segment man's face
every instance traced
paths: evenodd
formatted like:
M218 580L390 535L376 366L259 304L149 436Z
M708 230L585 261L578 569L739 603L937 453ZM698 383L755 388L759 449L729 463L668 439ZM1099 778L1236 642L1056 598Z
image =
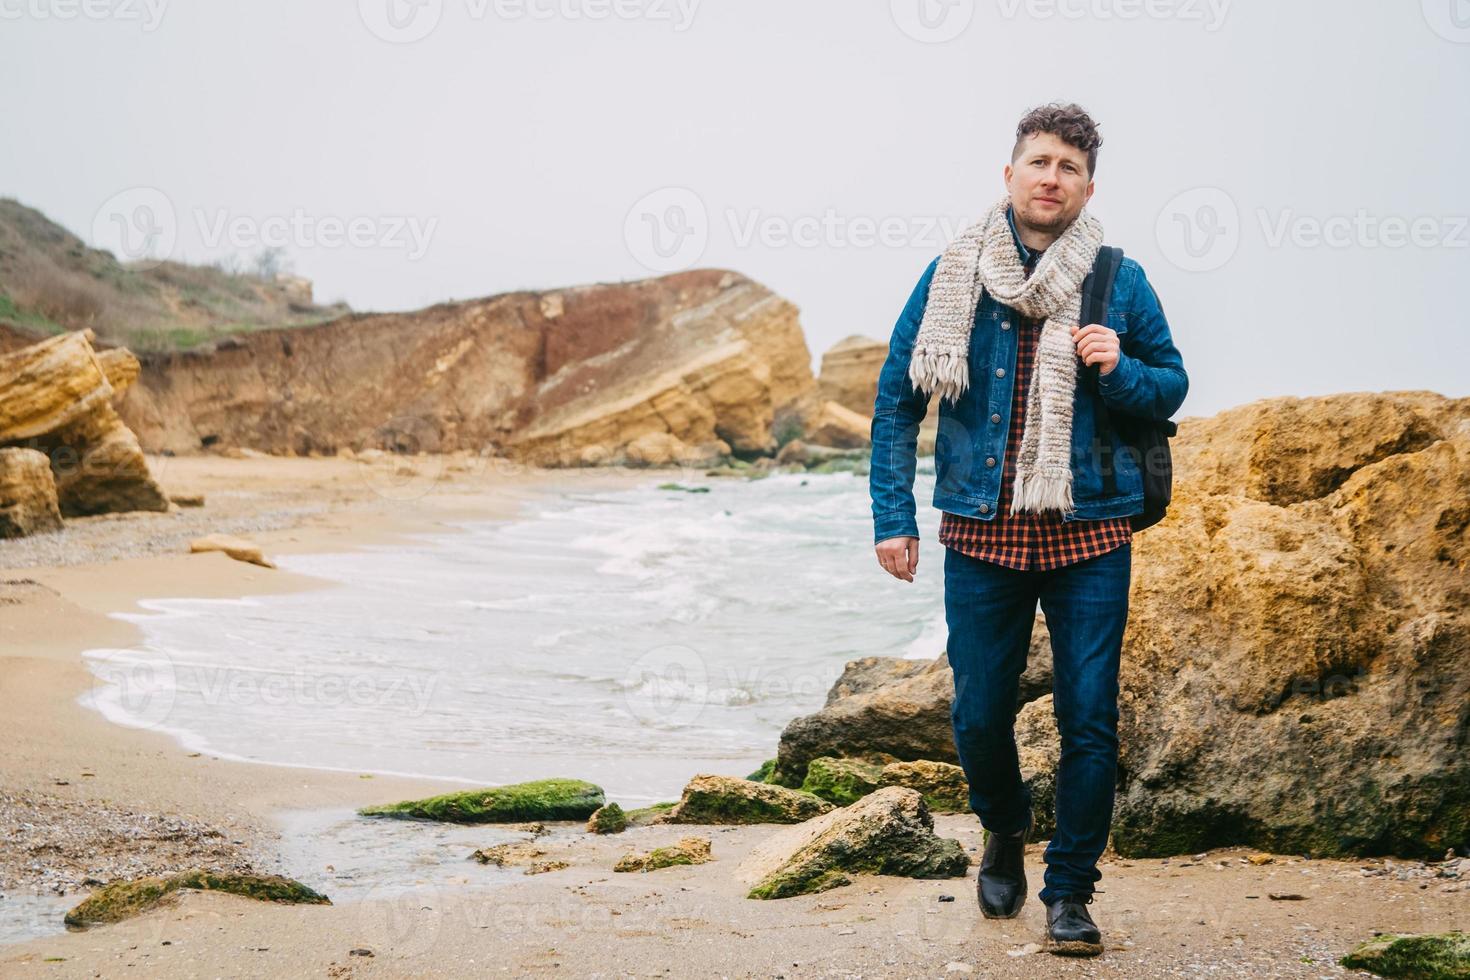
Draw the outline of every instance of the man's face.
M1087 154L1052 134L1039 132L1027 138L1015 163L1005 166L1004 177L1017 222L1053 234L1060 234L1077 216L1092 194L1094 187L1087 169Z

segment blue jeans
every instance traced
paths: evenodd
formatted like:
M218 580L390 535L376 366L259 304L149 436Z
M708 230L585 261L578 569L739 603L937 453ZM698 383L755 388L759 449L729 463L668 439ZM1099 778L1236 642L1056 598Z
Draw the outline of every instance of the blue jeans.
M952 711L954 741L970 787L970 806L988 831L1003 834L1025 828L1032 805L1031 793L1021 779L1013 725L1019 709L1019 679L1025 668L1038 599L1050 633L1054 664L1054 711L1062 745L1056 781L1056 829L1045 852L1045 886L1038 895L1046 903L1067 892L1089 894L1102 875L1095 866L1107 843L1114 806L1118 747L1118 676L1131 573L1131 543L1083 561L1044 571L1020 571L977 559L946 547L944 571L949 663L953 667L955 694Z

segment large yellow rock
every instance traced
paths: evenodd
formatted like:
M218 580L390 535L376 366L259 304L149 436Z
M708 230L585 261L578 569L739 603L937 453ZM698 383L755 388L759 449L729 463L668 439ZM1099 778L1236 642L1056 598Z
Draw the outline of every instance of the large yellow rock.
M834 401L828 401L823 403L814 418L809 421L803 440L809 444L847 449L860 448L870 445L871 421L868 416L859 414Z
M108 400L133 382L140 366L131 353L117 348L99 355L91 347L91 331L76 331L55 336L0 356L0 444L19 445L43 453L53 472L57 500L62 515L75 516L134 510L167 511L168 499L151 475L139 443Z
M1284 853L1440 855L1470 838L1470 759L1463 750L1470 693L1470 537L1470 402L1415 391L1266 400L1179 427L1181 476L1168 518L1135 538L1133 585L1120 684L1122 790L1114 822L1115 844L1120 854L1174 854L1239 843Z
M90 343L91 331L76 331L53 336L33 345L0 356L0 443L11 443L51 433L87 415L106 403L114 392L105 370Z
M889 343L860 335L853 335L844 339L823 353L818 379L818 394L823 401L834 401L851 411L865 417L871 417L876 399L878 377L889 350Z
M35 450L22 448L0 448L0 538L11 538L58 530L63 526L58 504L55 483L49 463L45 455Z

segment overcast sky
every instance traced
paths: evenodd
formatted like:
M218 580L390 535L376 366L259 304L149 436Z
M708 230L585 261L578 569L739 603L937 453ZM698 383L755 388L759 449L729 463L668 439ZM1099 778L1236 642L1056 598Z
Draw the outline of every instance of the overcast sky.
M317 298L368 310L405 309L515 289L630 280L692 265L736 268L799 304L813 358L849 333L887 339L916 278L952 235L999 197L1017 119L1035 103L1076 100L1095 117L1104 136L1091 206L1112 242L1140 262L1159 293L1192 381L1182 418L1273 395L1405 388L1469 394L1470 309L1470 0L1294 0L310 0L0 0L0 78L7 132L0 144L0 189L104 248L200 261L253 253L279 238L296 272L315 281Z

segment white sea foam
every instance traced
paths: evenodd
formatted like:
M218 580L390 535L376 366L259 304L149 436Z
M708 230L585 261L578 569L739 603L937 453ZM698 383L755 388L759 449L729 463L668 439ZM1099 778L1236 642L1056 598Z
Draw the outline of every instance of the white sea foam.
M191 749L227 758L319 769L429 776L487 785L562 774L593 779L625 803L672 798L698 770L744 774L773 753L781 730L793 717L816 710L846 661L868 655L935 657L944 646L941 569L931 560L912 586L888 578L873 562L866 481L849 476L779 475L757 481L715 480L706 494L639 489L534 501L518 521L458 522L404 544L348 552L285 555L281 567L339 583L309 592L225 600L155 599L120 617L138 625L143 639L134 649L91 651L87 659L98 681L84 701L113 721L170 733ZM921 507L925 538L932 539L938 514Z

